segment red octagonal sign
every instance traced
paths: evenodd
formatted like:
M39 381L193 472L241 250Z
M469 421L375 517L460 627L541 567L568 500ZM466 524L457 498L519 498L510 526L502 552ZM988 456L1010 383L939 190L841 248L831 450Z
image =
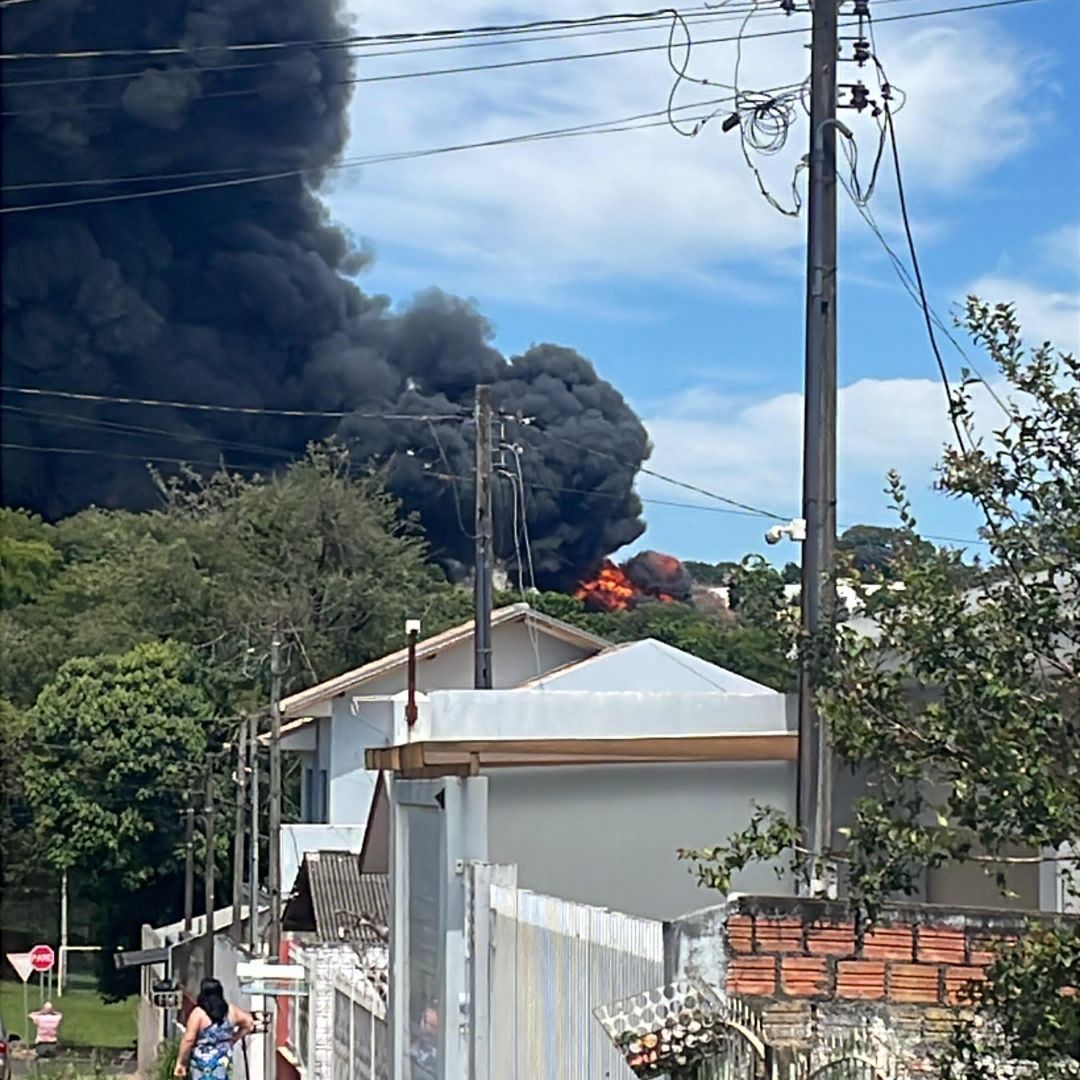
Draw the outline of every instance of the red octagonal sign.
M55 962L55 954L53 948L46 944L38 944L33 947L29 953L30 962L33 969L38 972L46 972L52 969Z

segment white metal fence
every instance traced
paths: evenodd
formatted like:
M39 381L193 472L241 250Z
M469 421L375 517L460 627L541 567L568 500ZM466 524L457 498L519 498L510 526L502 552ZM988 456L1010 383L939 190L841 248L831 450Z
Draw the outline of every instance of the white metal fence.
M647 990L663 982L663 948L661 923L517 889L514 868L475 865L471 868L467 924L472 1014L471 1077L475 1080L631 1080L632 1075L592 1012L597 1006Z
M391 1072L389 1046L389 1033L384 1004L374 996L369 986L359 980L340 977L334 986L333 1007L333 1080L390 1080Z

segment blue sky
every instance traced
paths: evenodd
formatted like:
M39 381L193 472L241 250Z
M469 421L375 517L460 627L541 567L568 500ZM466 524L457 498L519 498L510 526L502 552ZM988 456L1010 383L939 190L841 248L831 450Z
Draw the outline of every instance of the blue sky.
M360 283L401 303L430 284L473 299L496 328L496 345L510 354L542 340L577 347L627 397L651 431L654 469L783 515L798 514L800 482L804 220L784 218L764 201L733 137L713 123L691 140L665 127L492 148L344 171L327 195L335 217L374 248L377 259ZM932 303L944 315L968 292L1015 301L1031 335L1076 350L1080 338L1080 77L1073 53L1080 38L1080 5L1074 0L1040 0L1012 7L877 23L876 48L891 81L908 95L896 119L909 205ZM898 283L876 238L841 195L839 380L840 384L839 516L841 524L890 520L882 490L886 469L896 466L908 481L925 532L973 539L977 516L928 490L949 424L919 311ZM493 71L361 84L354 99L349 157L476 141L649 113L664 107L672 80L663 51ZM783 562L797 551L763 546L763 519L718 512L716 503L642 476L648 531L639 544L710 562L761 549ZM392 13L356 6L357 32L376 33L589 15L620 8L595 0L565 0L532 8L471 0L418 0ZM664 42L667 28L648 31L360 60L360 75L378 75ZM807 34L744 41L739 82L744 90L799 82L808 70ZM785 149L759 162L766 185L783 200L808 139L801 108ZM732 82L734 45L695 45L688 71L715 84ZM869 207L894 249L903 250L895 188L886 168ZM950 6L925 0L875 0L878 20ZM787 19L762 2L748 31L808 25L805 15ZM694 37L733 36L742 21L718 9ZM846 113L857 134L863 168L873 158L874 140L868 118ZM677 102L695 102L724 91L683 84ZM859 70L845 64L840 81L855 81ZM953 371L964 362L947 346Z

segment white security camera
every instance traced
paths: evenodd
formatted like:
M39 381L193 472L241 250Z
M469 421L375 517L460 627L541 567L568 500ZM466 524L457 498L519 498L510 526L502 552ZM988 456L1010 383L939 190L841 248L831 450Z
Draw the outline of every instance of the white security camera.
M793 541L798 542L806 541L806 519L797 518L786 524L778 524L771 527L765 535L766 542L771 545L779 543L786 535Z

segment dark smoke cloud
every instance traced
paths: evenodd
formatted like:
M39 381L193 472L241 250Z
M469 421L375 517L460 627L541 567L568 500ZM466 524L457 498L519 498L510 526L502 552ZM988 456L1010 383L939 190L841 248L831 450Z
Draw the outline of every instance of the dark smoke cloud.
M397 313L384 297L366 295L345 277L362 270L366 256L335 226L312 191L346 144L351 61L344 49L298 46L275 52L232 52L219 45L268 41L326 42L349 32L334 0L44 0L3 9L4 51L42 52L184 45L185 56L13 61L4 64L3 185L235 169L238 176L303 168L307 176L162 197L5 215L3 241L4 383L106 394L272 407L442 414L470 406L477 382L491 382L496 408L532 422L506 424L506 440L518 443L527 487L527 518L537 579L544 585L567 585L643 531L632 475L648 453L646 432L620 395L573 351L543 344L508 360L490 346L491 329L471 305L433 290ZM3 499L56 517L87 504L142 507L154 497L143 462L152 455L269 468L334 430L334 422L124 408L10 395L5 398L3 441L45 447L107 450L110 456L4 451ZM391 488L424 520L436 555L448 565L470 562L472 426L350 418L340 426L360 454L388 461ZM191 178L5 192L5 205L87 198L215 179ZM496 491L500 556L514 563L511 483L501 474Z

